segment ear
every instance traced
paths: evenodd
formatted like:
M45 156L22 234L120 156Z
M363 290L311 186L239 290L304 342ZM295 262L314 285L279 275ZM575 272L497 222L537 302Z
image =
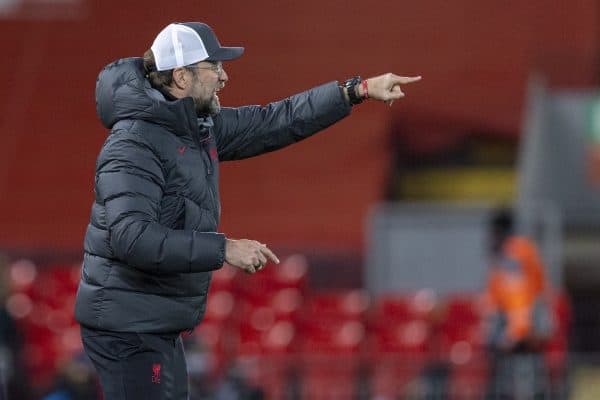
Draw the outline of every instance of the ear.
M173 80L173 84L179 89L186 89L189 83L189 80L187 72L185 68L175 68L172 72Z

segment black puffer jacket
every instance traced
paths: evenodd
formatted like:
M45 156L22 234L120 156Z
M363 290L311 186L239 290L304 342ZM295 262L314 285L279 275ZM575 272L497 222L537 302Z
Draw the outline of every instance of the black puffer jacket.
M141 58L131 58L117 61L107 66L99 75L96 90L97 112L102 122L111 132L98 157L95 178L95 200L85 238L83 268L75 308L76 319L82 324L96 329L135 332L178 332L194 328L202 320L212 271L224 264L225 235L217 233L220 215L218 161L242 159L275 150L303 139L327 127L349 114L351 108L344 100L337 83L332 82L265 107L253 106L224 109L214 118L197 119L191 97L169 102L145 80Z

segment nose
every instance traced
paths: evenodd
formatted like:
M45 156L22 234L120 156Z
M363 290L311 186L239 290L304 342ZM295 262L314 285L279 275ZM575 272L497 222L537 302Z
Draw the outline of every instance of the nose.
M223 82L227 82L229 79L228 75L226 71L223 66L222 72L219 77L219 80Z

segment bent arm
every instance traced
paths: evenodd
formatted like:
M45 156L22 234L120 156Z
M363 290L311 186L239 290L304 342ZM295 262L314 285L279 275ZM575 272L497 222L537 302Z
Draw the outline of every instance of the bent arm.
M109 231L110 245L116 258L132 266L149 272L164 273L184 273L208 271L220 268L223 264L225 255L225 238L223 234L170 229L158 223L161 201L165 182L160 161L150 146L145 143L137 134L122 133L117 139L108 141L99 160L96 176L96 193L98 202L106 207L106 223Z

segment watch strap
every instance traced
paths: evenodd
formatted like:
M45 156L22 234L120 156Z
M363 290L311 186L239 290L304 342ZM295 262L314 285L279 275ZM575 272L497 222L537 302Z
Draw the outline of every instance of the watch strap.
M354 105L362 103L364 99L357 94L356 90L357 86L361 84L362 80L360 76L355 76L345 81L343 85L346 89L351 105Z

